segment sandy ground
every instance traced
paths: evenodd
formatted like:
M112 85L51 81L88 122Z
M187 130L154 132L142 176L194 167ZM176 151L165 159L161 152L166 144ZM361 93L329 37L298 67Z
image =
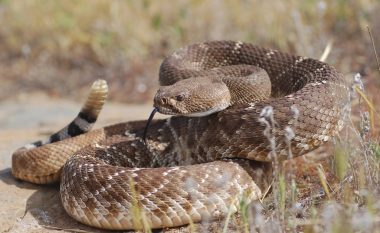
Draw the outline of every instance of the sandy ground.
M53 186L48 186L34 185L27 182L16 180L11 173L11 155L13 151L27 143L39 139L44 138L48 135L59 129L73 119L80 108L80 104L57 99L50 99L46 96L42 95L35 95L31 96L21 96L15 100L11 100L0 103L0 217L0 232L52 232L65 230L70 231L77 231L82 230L90 232L95 232L96 230L82 225L69 217L64 211L61 204L57 185ZM100 127L117 122L147 118L151 110L151 105L126 105L107 103L107 104L98 121L96 127Z

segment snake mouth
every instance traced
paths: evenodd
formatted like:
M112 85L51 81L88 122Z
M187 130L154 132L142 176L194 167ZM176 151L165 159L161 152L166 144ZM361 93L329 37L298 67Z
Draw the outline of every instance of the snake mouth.
M158 112L165 115L185 115L189 113L186 111L182 111L174 106L167 107L165 106L160 105L162 106L154 106L155 109L157 109L157 113Z
M200 111L193 111L193 112L186 110L182 110L174 106L167 107L163 106L160 106L154 108L160 113L166 115L172 115L190 117L201 117L210 115L216 113L225 109L229 107L229 103L224 103L205 109L200 109Z
M188 111L181 111L177 109L168 108L162 107L156 108L159 113L166 115L184 116L187 117L200 117L207 116L220 111L223 110L228 107L228 105L226 106L217 106L207 109L203 111L190 112Z

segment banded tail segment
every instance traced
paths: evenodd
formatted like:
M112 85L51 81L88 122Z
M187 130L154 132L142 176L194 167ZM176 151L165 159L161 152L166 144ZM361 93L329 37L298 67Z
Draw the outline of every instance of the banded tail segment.
M76 136L90 131L96 121L101 110L106 100L108 93L108 87L106 81L101 79L98 79L93 83L89 94L85 103L82 107L79 113L75 119L70 123L66 126L57 132L53 134L45 141L37 141L33 143L24 146L25 149L30 149L42 146L43 145L63 140L64 139Z

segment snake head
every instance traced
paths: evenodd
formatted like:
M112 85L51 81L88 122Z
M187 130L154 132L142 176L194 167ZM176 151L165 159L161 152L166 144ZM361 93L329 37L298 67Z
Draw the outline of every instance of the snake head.
M227 108L230 104L230 94L227 87L220 79L207 77L199 77L195 78L190 78L179 81L172 85L160 87L154 98L154 106L160 113L170 115L178 115L196 117L209 115Z

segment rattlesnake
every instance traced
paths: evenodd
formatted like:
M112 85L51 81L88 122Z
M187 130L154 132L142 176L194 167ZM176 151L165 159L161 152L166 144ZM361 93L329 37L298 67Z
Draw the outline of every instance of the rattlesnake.
M191 45L178 50L163 61L160 70L160 81L162 85L170 85L180 80L201 75L206 70L217 73L216 67L253 65L264 69L269 76L271 85L271 97L254 103L238 103L222 111L202 117L175 116L171 118L154 121L150 127L145 143L142 139L145 121L121 123L88 132L95 121L106 96L107 87L104 81L95 82L88 99L78 116L73 122L44 142L39 141L16 150L12 158L12 172L15 177L36 183L49 183L59 181L62 203L68 214L82 223L105 229L132 229L141 228L145 225L154 228L171 227L224 216L230 211L236 211L241 197L248 200L258 199L262 193L244 167L249 167L250 160L272 161L274 157L287 158L290 149L292 156L299 156L316 148L338 133L343 125L343 110L348 98L348 92L341 74L328 64L312 59L263 48L246 43L229 41L215 41ZM157 97L157 105L168 103ZM294 136L286 137L289 131L294 132Z

